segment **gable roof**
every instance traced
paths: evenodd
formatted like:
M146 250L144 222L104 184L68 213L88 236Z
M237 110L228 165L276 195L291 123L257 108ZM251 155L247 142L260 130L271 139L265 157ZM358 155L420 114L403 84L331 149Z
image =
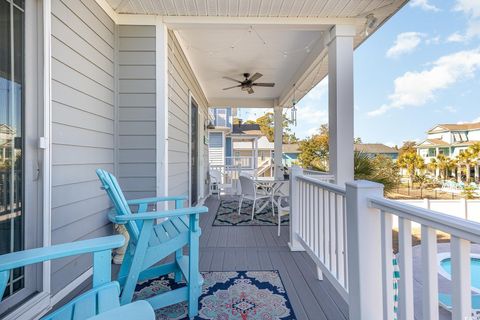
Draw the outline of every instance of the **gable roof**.
M417 145L417 149L419 147L423 147L440 146L448 146L450 145L446 142L440 139L427 139Z
M427 133L431 133L449 131L463 131L476 130L480 130L480 122L472 122L474 123L453 124L439 124L427 131ZM441 130L436 130L437 128Z
M398 150L395 149L379 143L365 143L354 144L354 150L358 152L370 153L374 154L391 153L398 153Z
M300 145L296 143L292 143L290 144L284 144L282 145L282 149L283 153L300 153L299 146Z

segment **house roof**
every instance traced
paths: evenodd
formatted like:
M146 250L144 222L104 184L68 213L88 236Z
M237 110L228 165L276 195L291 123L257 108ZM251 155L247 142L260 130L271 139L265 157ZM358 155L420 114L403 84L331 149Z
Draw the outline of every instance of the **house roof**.
M260 129L260 126L257 124L234 124L232 128L232 134L241 135L241 134L250 135L255 135L262 136L263 134Z
M476 130L480 130L480 122L472 122L474 123L453 124L439 124L434 127L428 131L427 132L427 133L431 133L449 131L463 131Z
M448 146L450 145L446 142L440 139L427 139L417 145L417 149L419 147L423 147L440 146Z
M284 144L282 145L282 149L283 153L300 153L299 146L299 144L294 143L292 144Z
M274 144L273 142L269 142L266 136L262 136L257 140L257 145L259 150L273 150L274 148ZM234 139L233 144L233 149L236 150L252 150L253 148L253 142L251 141L235 141Z
M354 146L354 150L358 152L361 152L375 154L394 153L398 153L398 150L395 149L380 143L363 143L359 144L355 144Z

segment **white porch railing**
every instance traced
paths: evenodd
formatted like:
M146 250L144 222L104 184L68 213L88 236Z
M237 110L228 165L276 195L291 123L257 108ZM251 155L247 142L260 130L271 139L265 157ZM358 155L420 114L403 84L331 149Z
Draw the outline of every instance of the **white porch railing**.
M437 254L436 230L441 231L451 235L452 289L452 319L471 319L470 243L480 243L480 224L448 215L383 198L383 185L367 181L358 181L347 183L345 188L312 178L297 167L293 167L291 178L291 224L290 246L292 250L304 250L310 255L320 271L319 277L326 276L349 305L350 319L371 320L414 319L412 240L411 223L417 223L421 225L422 270L420 275L422 283L422 318L436 320L439 316ZM400 275L398 290L398 314L394 315L392 220L395 215L398 219L398 260Z
M306 250L317 266L319 279L326 276L346 301L348 298L348 281L347 274L345 210L345 189L327 182L333 181L333 176L323 173L309 170L305 170L293 165L291 173L291 195L290 195L292 211L291 219L290 246L292 250Z
M236 156L232 156L230 157L225 157L225 165L228 166L239 167L239 166L243 169L249 170L253 170L254 168L254 158L250 156L240 156L234 157Z

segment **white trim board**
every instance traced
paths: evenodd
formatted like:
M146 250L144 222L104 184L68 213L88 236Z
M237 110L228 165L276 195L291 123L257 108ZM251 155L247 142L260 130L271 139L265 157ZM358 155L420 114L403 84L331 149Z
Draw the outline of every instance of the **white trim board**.
M159 197L168 195L168 102L169 104L168 95L169 90L168 85L168 28L163 24L158 24L156 27L156 82L156 193ZM164 209L168 209L168 203L164 202Z

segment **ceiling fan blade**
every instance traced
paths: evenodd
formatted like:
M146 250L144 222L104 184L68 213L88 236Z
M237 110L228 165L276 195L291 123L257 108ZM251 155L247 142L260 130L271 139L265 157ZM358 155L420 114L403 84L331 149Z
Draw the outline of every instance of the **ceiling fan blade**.
M225 76L221 78L225 79L239 83L242 83L242 81L237 80L230 77L227 77Z
M253 88L250 87L247 92L250 94L253 94L254 92Z
M274 87L275 83L253 83L252 85L254 86L265 87Z
M226 87L228 88L224 88L221 90L227 90L239 87L241 87L241 85L235 85L237 86Z
M249 81L253 82L257 80L263 76L262 74L257 72L258 73L256 73L248 79Z

